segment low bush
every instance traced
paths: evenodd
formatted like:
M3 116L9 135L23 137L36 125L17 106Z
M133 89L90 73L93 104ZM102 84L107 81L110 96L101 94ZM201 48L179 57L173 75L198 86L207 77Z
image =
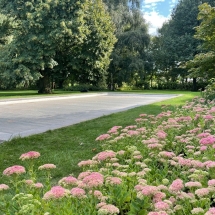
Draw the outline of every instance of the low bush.
M202 88L205 90L202 90L202 97L208 100L212 100L215 99L215 78L211 78L213 79L210 79L209 84L204 88L206 89Z
M82 92L95 91L99 91L106 90L106 87L102 86L96 86L85 84L81 84L79 85L69 86L64 88L64 90L69 91L78 91Z

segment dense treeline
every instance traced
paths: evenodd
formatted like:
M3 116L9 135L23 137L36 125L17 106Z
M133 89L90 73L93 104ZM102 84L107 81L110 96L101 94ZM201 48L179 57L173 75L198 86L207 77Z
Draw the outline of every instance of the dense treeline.
M172 12L170 20L164 23L156 36L150 36L148 32L148 25L144 19L140 0L52 0L39 1L35 0L0 0L0 88L4 89L20 87L29 87L36 86L40 93L51 93L53 85L60 88L71 85L71 89L77 88L74 84L91 86L92 89L108 88L113 91L116 87L172 89L189 89L196 90L204 86L214 74L214 28L213 23L215 19L213 7L215 4L214 0L180 0Z
M51 79L66 79L69 75L77 81L92 84L97 84L104 81L106 73L110 60L110 55L113 49L113 46L116 40L112 21L101 0L82 0L78 1L74 0L55 0L37 1L1 0L0 5L1 11L3 15L1 23L1 28L5 29L5 19L12 19L13 27L10 35L4 34L2 40L5 41L7 37L11 37L1 47L0 61L1 79L4 85L13 87L19 84L26 85L38 80L38 85L39 93L51 93L50 83Z

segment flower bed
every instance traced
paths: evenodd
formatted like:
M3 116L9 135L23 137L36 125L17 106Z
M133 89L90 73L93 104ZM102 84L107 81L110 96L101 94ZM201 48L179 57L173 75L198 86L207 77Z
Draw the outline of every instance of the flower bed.
M115 126L97 138L101 143L104 150L96 155L90 160L82 161L77 165L84 170L76 177L72 175L62 178L57 185L51 187L51 172L57 167L53 164L44 164L36 170L34 164L41 155L37 152L28 152L20 156L24 166L17 166L8 167L3 173L8 181L0 185L0 191L5 195L0 195L0 210L5 214L21 214L88 215L117 214L140 215L164 215L169 214L182 215L186 214L215 215L215 124L215 102L206 103L203 98L195 98L192 102L188 103L181 108L177 108L168 111L168 107L164 107L163 112L156 116L143 114L136 119L134 124L126 127ZM38 182L37 171L43 171L46 175Z

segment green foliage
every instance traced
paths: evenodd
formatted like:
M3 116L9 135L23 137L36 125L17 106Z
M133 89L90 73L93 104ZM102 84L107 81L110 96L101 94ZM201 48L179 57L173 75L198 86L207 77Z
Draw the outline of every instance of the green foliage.
M6 16L0 13L0 49L1 47L1 46L7 44L5 43L9 43L11 39L11 35L12 31L15 26L15 22L14 24L13 19Z
M116 24L117 28L117 38L118 40L116 44L113 52L111 56L112 60L109 68L109 75L108 84L113 86L116 82L120 87L122 84L122 82L126 82L130 84L134 81L137 82L137 80L144 78L145 74L144 69L146 62L146 49L148 46L150 39L145 21L143 18L143 15L139 9L126 10L126 7L121 5L111 12L113 20Z
M85 22L88 27L89 25L89 33L85 36L84 41L80 46L76 46L75 53L76 51L76 56L70 61L69 65L71 65L73 71L78 71L71 75L73 78L81 83L87 83L97 85L105 79L106 71L109 65L110 61L110 55L113 49L113 46L116 41L114 34L115 29L111 20L107 12L104 8L104 6L101 0L97 0L95 4L93 1L89 4L88 10L89 16L85 16ZM86 11L83 12L86 13Z
M215 6L215 2L211 0L206 0L202 1L198 0L180 0L179 2L172 12L171 19L163 25L161 29L159 29L159 35L153 41L153 50L155 61L156 68L159 69L159 73L163 75L167 81L175 81L179 76L184 79L185 79L188 74L187 68L180 66L188 61L193 59L193 57L202 50L198 46L202 43L194 37L195 31L195 27L199 25L199 21L197 20L198 10L198 6L203 2L208 2ZM200 77L193 73L194 82L193 83L193 89L197 91L197 86L195 83L196 77Z
M214 100L215 98L215 79L213 78L209 80L209 84L206 86L204 91L202 91L202 97L208 100Z
M18 0L9 0L11 1L0 0L0 7L3 13L7 14L11 17L15 17L16 22L18 22L18 26L13 30L13 40L9 45L4 48L0 62L0 66L3 80L8 83L30 83L40 78L39 86L42 92L50 92L50 78L59 77L60 72L64 78L69 76L71 69L74 77L88 77L82 81L92 80L97 81L103 78L106 69L109 63L109 57L115 42L114 31L109 15L107 13L101 0L85 0L47 1L42 2L38 1L28 2L30 1L21 2Z
M77 84L79 85L70 86L66 86L64 89L64 90L69 91L79 91L83 92L94 91L99 91L106 90L106 87L104 86L95 86L88 84Z
M215 32L215 9L206 3L199 6L199 11L198 20L201 20L201 24L197 27L196 28L196 32L195 37L198 39L203 41L202 46L201 44L202 53L197 54L194 59L187 62L186 66L189 70L190 71L192 76L196 76L205 77L209 79L210 78L214 77L215 73L214 65L215 55L215 36L214 38Z

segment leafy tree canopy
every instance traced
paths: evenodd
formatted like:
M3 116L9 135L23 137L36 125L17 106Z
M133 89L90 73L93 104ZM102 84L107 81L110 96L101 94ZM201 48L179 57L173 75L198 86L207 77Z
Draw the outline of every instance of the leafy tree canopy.
M108 71L109 73L109 85L113 85L113 83L118 83L119 86L124 82L131 83L136 77L139 78L141 77L144 70L146 52L145 52L150 40L150 37L148 33L148 29L142 13L139 8L140 6L140 1L130 1L127 0L123 1L105 1L108 6L109 11L113 21L116 27L116 36L118 41L115 45L113 52L111 56L112 60Z
M172 80L179 75L184 78L188 75L187 69L183 68L179 68L179 66L188 61L193 59L194 56L201 51L200 47L201 41L194 38L195 31L195 27L199 25L200 21L197 19L198 13L198 6L202 4L202 2L209 2L215 5L215 2L211 0L180 0L174 9L171 15L171 19L163 25L161 29L159 29L159 34L156 40L154 52L156 57L156 64L157 68L167 74ZM196 90L195 83L194 84L194 90Z
M80 73L75 76L81 76L84 72L89 77L96 76L98 79L102 77L105 70L109 63L109 56L116 40L114 36L114 29L110 18L105 9L101 0L67 0L63 1L57 0L36 1L0 0L0 6L2 13L7 14L14 18L17 23L17 27L13 31L13 39L11 43L4 48L0 62L0 67L4 80L13 83L28 83L36 80L40 78L40 92L44 93L50 92L50 77L59 71L59 67L64 68L69 67L71 73Z
M199 9L198 20L202 20L200 25L196 27L196 31L195 38L196 38L203 41L201 48L202 52L196 55L193 60L190 60L186 65L189 70L193 76L208 78L214 77L215 73L215 37L215 8L206 3L205 3L198 7L200 8Z

